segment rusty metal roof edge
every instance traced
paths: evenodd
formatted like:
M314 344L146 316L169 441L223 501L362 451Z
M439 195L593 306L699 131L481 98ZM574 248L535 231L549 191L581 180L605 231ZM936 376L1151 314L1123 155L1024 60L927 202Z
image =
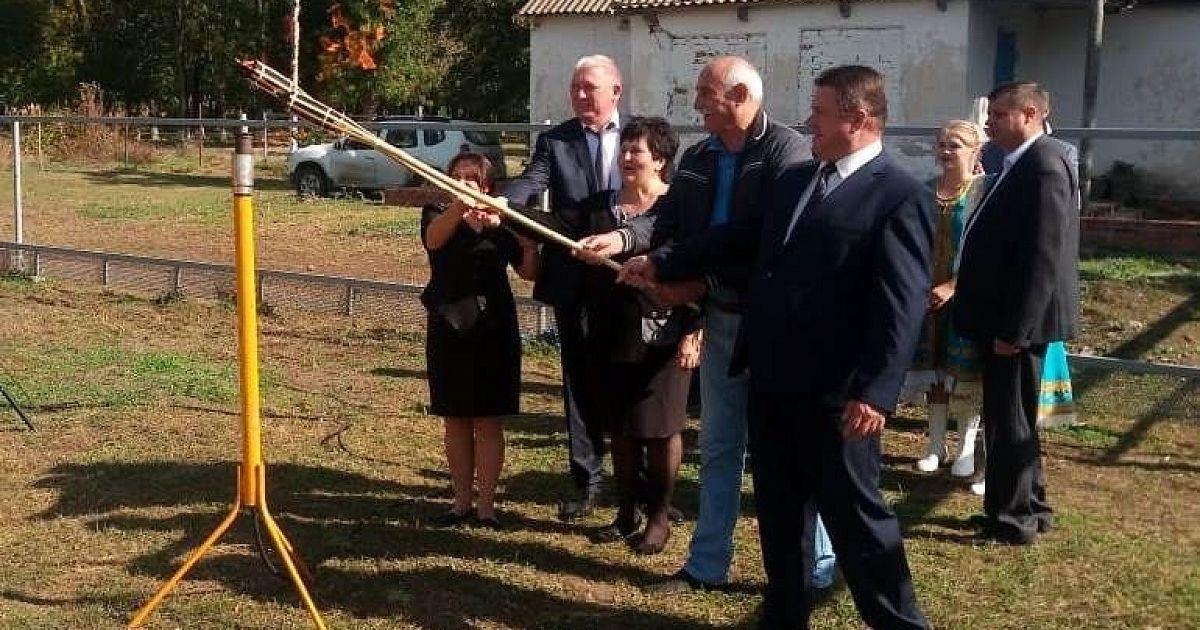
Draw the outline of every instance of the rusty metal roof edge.
M616 0L529 0L517 11L517 18L529 18L548 15L611 15L615 13L612 7Z
M809 4L833 4L840 0L528 0L517 13L518 19L528 19L542 16L557 15L608 15L635 14L647 11L682 10L704 7L714 7L741 5L792 4L798 5ZM882 1L887 0L851 0L851 2Z

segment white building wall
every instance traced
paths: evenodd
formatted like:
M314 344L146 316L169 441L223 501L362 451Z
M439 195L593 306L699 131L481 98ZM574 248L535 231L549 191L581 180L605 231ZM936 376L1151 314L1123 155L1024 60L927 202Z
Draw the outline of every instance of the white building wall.
M782 4L750 7L747 21L741 21L733 7L696 7L659 13L652 18L631 15L629 27L631 67L627 73L626 95L631 112L666 116L676 124L699 124L692 108L694 79L708 58L719 53L741 54L750 58L764 75L766 109L773 118L791 125L802 125L808 114L813 79L824 67L857 62L883 70L887 81L891 124L932 125L967 114L967 3L953 1L945 13L927 0L912 0L908 2L854 3L850 19L842 18L835 3L800 5ZM891 137L887 141L890 148L905 157L906 166L922 177L933 174L934 165L929 157L931 139ZM698 137L684 137L685 145Z
M966 91L968 96L980 96L988 94L993 86L994 69L997 43L997 31L1001 22L992 4L979 2L974 2L969 4L968 31L968 40L970 44L967 65Z
M1140 128L1200 128L1200 7L1177 5L1159 6L1141 6L1126 14L1106 16L1097 108L1097 126ZM1083 77L1086 58L1087 12L1078 10L1048 10L1040 13L1032 36L1036 41L1037 53L1026 63L1018 62L1018 76L1042 82L1052 95L1053 120L1058 126L1075 127L1082 124ZM1174 197L1200 199L1200 174L1194 166L1200 162L1200 141L1124 141L1102 140L1095 142L1095 173L1106 174L1116 159L1133 164L1143 176L1149 194L1168 194Z
M630 64L629 32L622 29L621 20L613 16L541 16L534 22L530 37L530 122L539 123L548 120L559 122L573 117L569 100L569 85L575 62L582 56L593 54L604 54L612 57L624 71ZM620 110L627 111L628 107L623 105Z
M961 116L966 105L967 3L953 1L945 13L927 0L912 0L905 2L854 3L850 19L842 18L835 3L766 5L749 7L747 21L740 21L733 7L696 7L659 13L657 27L651 27L643 17L633 15L630 25L632 72L635 81L628 91L631 110L663 115L680 99L690 101L693 94L672 93L668 85L681 92L683 84L689 87L703 59L684 65L686 55L672 54L680 48L698 49L706 37L713 44L727 43L726 52L749 51L764 77L767 109L776 119L796 125L807 117L814 55L819 68L846 63L862 63L883 69L889 82L895 113L891 122L898 124L933 124L952 116Z
M999 28L1016 32L1015 78L1040 81L1052 92L1054 125L1073 128L1081 122L1087 15L1079 9L1037 9L1029 2L980 0L952 0L944 13L930 0L853 3L851 18L841 18L836 3L755 5L748 8L748 21L739 20L734 6L708 6L664 11L653 16L550 16L539 18L531 35L531 121L562 120L572 116L566 94L572 65L579 56L599 52L613 56L624 70L627 85L622 112L668 116L678 123L692 123L692 83L707 54L721 52L748 54L764 74L767 111L778 120L797 126L805 120L812 70L829 64L860 62L882 68L888 76L893 124L932 125L968 114L971 100L992 90ZM1140 6L1128 14L1107 17L1098 111L1099 126L1200 128L1200 7L1172 4ZM1107 173L1115 159L1135 164L1157 191L1189 198L1200 197L1200 142L1105 141L1096 142L1096 173ZM889 145L910 158L908 166L921 175L932 173L928 139L890 138Z

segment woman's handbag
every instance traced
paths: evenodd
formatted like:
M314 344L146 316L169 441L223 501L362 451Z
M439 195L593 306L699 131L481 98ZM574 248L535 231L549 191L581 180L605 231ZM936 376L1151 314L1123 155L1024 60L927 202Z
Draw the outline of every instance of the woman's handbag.
M667 309L651 307L647 307L646 301L642 301L643 309L641 320L641 331L642 341L649 346L656 347L672 346L683 338L684 320L687 314L686 310L681 308L673 308Z
M473 329L486 311L486 296L468 296L461 299L442 304L426 305L427 309L445 321L457 332L463 332Z

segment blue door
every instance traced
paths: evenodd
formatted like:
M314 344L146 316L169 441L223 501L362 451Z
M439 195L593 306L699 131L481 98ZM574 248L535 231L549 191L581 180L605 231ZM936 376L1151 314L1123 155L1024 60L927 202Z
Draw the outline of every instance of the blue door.
M997 30L996 51L994 70L994 86L1013 81L1015 77L1015 68L1017 61L1016 32L1002 27Z

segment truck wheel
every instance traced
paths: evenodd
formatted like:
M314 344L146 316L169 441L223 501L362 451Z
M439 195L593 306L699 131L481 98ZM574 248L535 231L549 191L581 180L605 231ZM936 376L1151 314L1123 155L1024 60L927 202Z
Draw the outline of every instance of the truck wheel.
M294 176L294 181L297 193L301 197L325 197L328 191L328 180L320 167L312 164L303 164L298 166Z

